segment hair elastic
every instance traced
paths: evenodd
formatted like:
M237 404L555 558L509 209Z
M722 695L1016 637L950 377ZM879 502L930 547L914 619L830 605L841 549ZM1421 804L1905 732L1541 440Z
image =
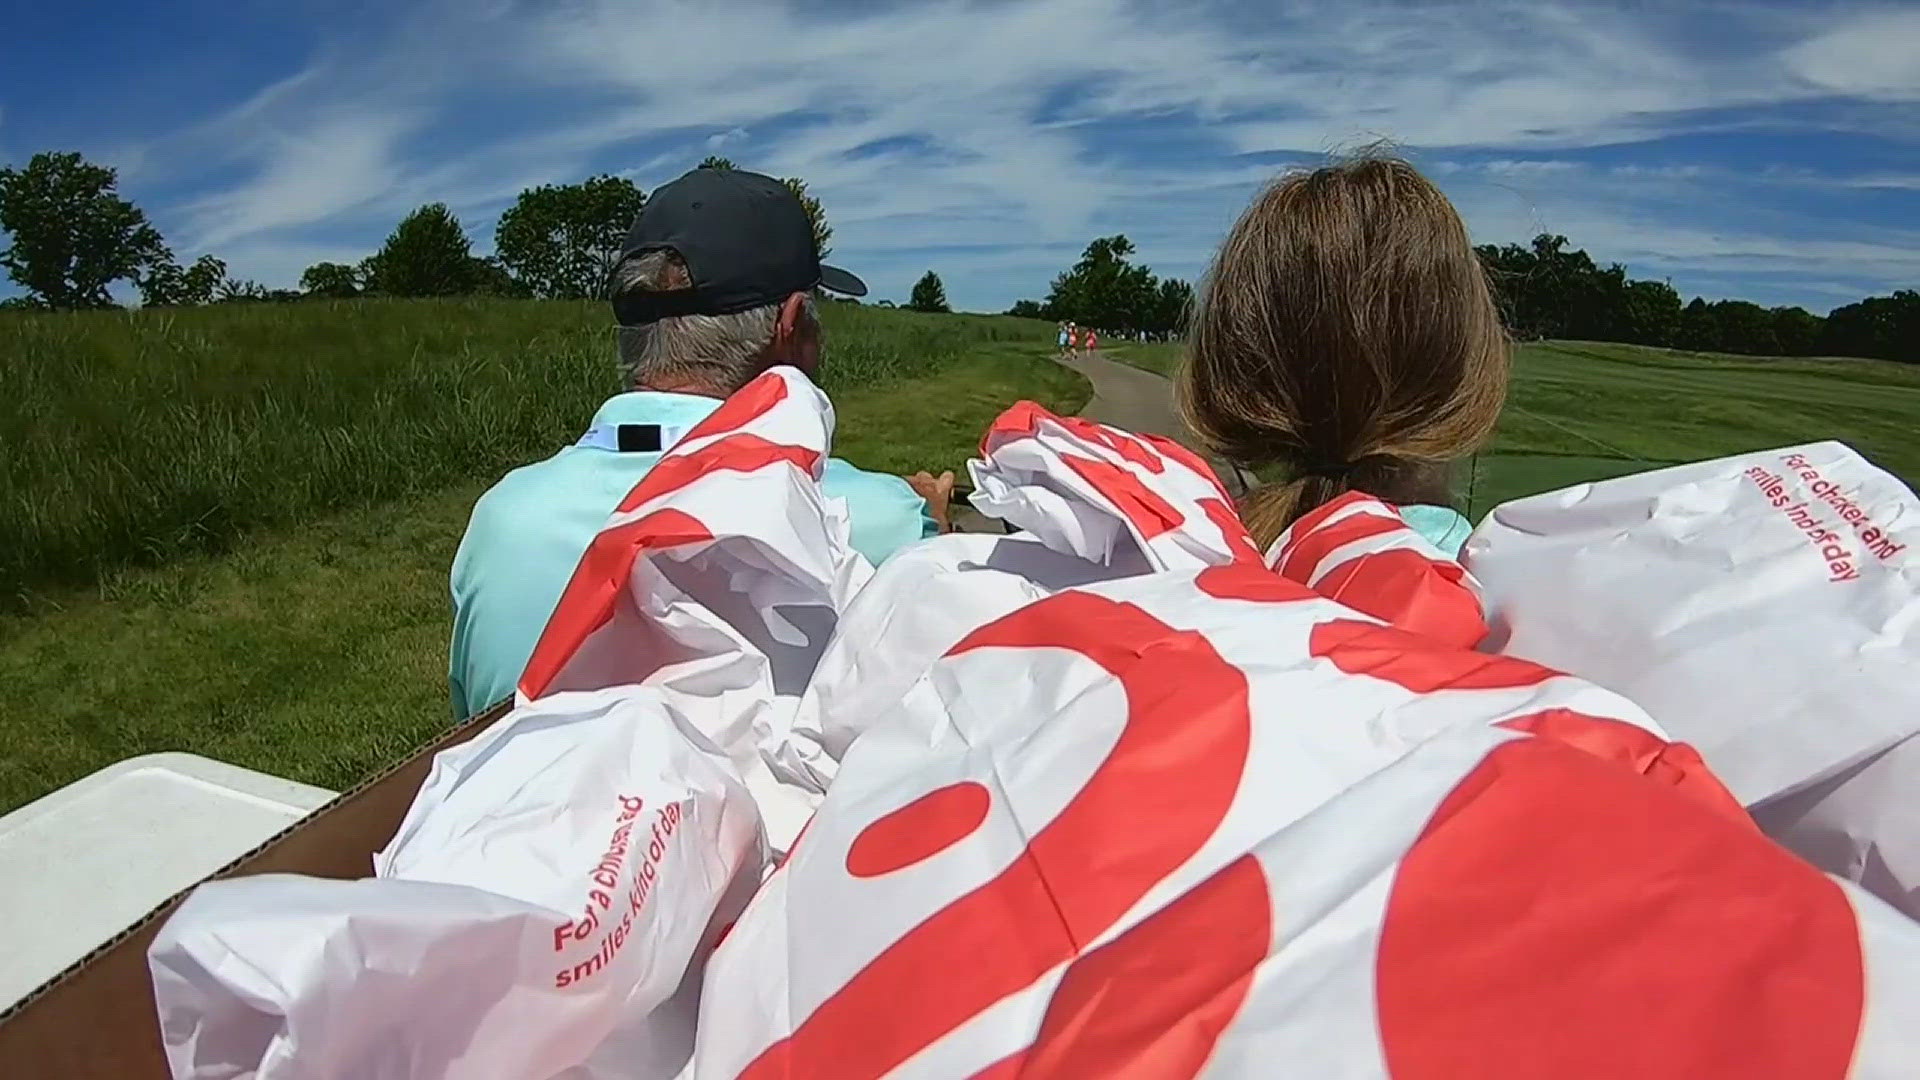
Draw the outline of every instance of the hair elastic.
M1296 463L1294 471L1297 478L1311 477L1339 481L1345 481L1356 467L1354 463L1344 462L1335 462L1328 459L1307 459Z

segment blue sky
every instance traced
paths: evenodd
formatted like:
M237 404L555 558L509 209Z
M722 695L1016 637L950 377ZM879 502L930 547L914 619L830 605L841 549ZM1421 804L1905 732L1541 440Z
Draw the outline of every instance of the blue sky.
M450 203L485 253L498 215L523 187L615 171L653 188L717 149L753 169L807 178L836 228L834 258L897 300L926 269L939 271L956 306L987 311L1033 295L1095 235L1125 231L1157 272L1197 278L1222 233L1261 184L1288 169L1388 139L1445 187L1479 242L1523 241L1543 229L1691 294L1827 309L1868 294L1920 285L1920 4L1568 2L1487 3L1067 0L762 2L758 0L426 0L284 0L276 4L108 1L17 6L0 49L0 162L18 164L39 149L72 149L120 168L123 192L144 207L184 261L212 251L241 276L289 287L308 263L368 255L406 210L430 200Z

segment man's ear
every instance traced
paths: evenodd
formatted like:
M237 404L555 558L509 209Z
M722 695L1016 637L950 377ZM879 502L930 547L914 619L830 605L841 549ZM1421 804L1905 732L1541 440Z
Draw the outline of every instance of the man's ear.
M793 340L801 324L807 293L797 292L788 296L781 306L776 324L775 339L781 341Z

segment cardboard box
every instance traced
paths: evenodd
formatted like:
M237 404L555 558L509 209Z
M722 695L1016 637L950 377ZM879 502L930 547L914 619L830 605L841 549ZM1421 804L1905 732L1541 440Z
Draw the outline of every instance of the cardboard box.
M190 888L167 900L142 919L0 1015L0 1074L11 1080L166 1080L170 1075L163 1053L146 960L147 948L160 927L186 896ZM262 873L293 873L348 880L372 875L371 857L392 838L439 751L466 741L510 710L509 700L452 729L386 771L350 791L213 874L207 880Z

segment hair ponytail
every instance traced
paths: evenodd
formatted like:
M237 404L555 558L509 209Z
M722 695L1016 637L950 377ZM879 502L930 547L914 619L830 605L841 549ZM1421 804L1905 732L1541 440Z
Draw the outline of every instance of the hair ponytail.
M1505 398L1508 347L1483 269L1450 202L1404 161L1371 158L1283 178L1263 192L1240 218L1215 259L1192 323L1190 358L1180 373L1178 400L1188 423L1213 452L1237 464L1278 467L1290 478L1258 487L1244 499L1241 512L1256 540L1265 547L1298 517L1352 489L1396 503L1447 502L1452 462L1471 453L1490 436Z

